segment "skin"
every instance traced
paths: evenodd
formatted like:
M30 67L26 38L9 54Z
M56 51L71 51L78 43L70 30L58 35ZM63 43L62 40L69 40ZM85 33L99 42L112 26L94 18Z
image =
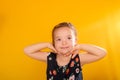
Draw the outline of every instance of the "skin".
M75 43L77 42L76 36L74 35L74 31L69 28L65 26L66 27L62 27L55 30L54 35L54 44L55 44L53 47L52 43L47 42L43 43L39 43L31 45L28 46L24 48L24 53L30 57L37 60L41 61L45 61L45 62L47 61L47 57L49 54L50 53L41 51L42 49L47 48L51 49L53 51L57 54L57 56L56 60L59 66L63 66L69 63L70 59L75 57L75 55L77 55L81 49L82 50L86 52L83 54L79 54L81 66L85 65L83 64L87 64L93 62L94 62L103 58L106 54L106 50L100 47L94 45L88 44L79 44ZM70 55L74 54L73 55L73 56Z
M55 48L57 52L57 62L58 62L60 66L64 66L64 65L68 64L71 57L71 53L70 55L71 51L71 49L72 51L76 43L76 40L73 30L69 29L71 28L65 27L61 27L63 28L59 28L55 30L54 35L54 40ZM70 54L68 55L66 57L66 54Z
M57 29L54 33L54 38L55 48L59 54L64 55L68 53L70 53L70 52L74 47L76 43L75 41L75 37L73 31L70 29L66 27L61 28Z

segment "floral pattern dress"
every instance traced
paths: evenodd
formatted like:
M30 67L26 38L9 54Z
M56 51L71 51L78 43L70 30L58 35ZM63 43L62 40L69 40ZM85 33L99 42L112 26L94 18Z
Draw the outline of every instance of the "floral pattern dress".
M56 59L56 54L55 54L51 52L48 56L47 59L47 80L83 80L82 74L82 70L80 64L80 60L79 55L76 55L72 60L72 57L70 61L67 65L63 66L58 66Z

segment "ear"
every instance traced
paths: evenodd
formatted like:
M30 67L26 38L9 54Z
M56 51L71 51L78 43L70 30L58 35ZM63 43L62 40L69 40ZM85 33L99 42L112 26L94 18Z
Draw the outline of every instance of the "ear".
M75 44L77 44L77 38L75 38Z
M77 38L75 38L74 46L77 45Z

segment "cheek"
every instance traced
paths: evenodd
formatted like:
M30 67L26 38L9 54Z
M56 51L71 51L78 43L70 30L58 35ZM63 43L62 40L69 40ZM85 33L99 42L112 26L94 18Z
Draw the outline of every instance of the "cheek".
M56 49L59 45L59 43L55 42L54 41L54 46Z

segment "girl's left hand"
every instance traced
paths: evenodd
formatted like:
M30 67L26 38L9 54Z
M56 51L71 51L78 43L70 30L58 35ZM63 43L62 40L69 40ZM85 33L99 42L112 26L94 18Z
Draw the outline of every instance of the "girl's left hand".
M78 44L74 46L76 47L73 48L73 50L71 50L71 52L66 54L66 56L68 56L72 54L72 58L73 58L79 53L80 49L80 45Z

